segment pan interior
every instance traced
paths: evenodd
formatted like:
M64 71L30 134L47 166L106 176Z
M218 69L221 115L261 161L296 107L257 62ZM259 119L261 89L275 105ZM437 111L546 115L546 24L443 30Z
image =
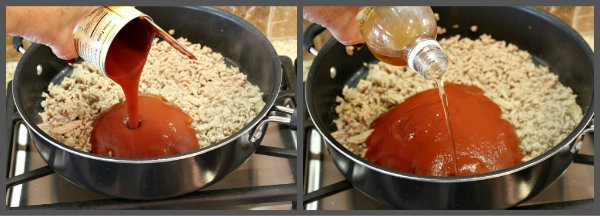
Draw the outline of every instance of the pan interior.
M445 34L439 35L437 39L450 37L458 34L475 40L482 34L489 34L496 40L503 40L516 45L522 50L528 51L532 55L535 66L547 66L552 73L558 74L560 83L571 88L577 96L576 101L585 114L588 110L591 103L593 88L593 63L587 45L576 32L561 21L538 9L507 7L501 7L499 11L492 7L433 7L434 12L439 13L441 18L438 25L448 30ZM332 39L324 49L327 49L326 56L317 57L317 65L310 70L316 74L314 85L309 87L318 89L318 95L325 95L329 97L313 97L316 106L319 110L319 116L325 122L331 122L338 117L333 108L322 111L322 107L336 107L335 96L341 96L341 90L344 86L355 87L359 81L367 76L369 70L362 66L363 61L372 64L379 62L367 49L360 49L351 56L344 54L342 46ZM504 17L508 14L522 21L508 20L499 23L494 17ZM322 74L328 74L331 67L336 67L338 75L334 80ZM334 124L328 123L327 129L331 132L338 130ZM473 32L468 28L473 25L478 25L478 32ZM326 82L328 86L335 86L335 92L330 92L331 87L323 87ZM452 29L453 24L459 24L462 28ZM532 22L521 23L524 19ZM548 35L540 38L539 35ZM532 14L536 19L532 20ZM475 16L479 19L471 19ZM539 32L541 28L545 32Z

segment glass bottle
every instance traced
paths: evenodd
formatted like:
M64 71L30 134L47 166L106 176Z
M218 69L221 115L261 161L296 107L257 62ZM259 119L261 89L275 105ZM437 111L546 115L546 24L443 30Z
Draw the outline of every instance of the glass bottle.
M401 66L407 66L422 75L427 79L435 79L439 77L447 70L448 64L447 58L438 42L435 40L437 33L437 26L433 12L430 7L402 6L378 6L374 7L366 7L358 14L357 19L361 35L365 43L374 56L386 63Z

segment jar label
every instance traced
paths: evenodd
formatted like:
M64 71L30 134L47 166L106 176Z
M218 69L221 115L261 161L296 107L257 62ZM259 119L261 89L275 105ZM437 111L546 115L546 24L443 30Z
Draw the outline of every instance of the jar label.
M105 61L108 50L113 40L121 29L132 20L138 17L144 17L149 20L151 20L151 18L131 6L110 6L106 7L102 7L95 10L92 13L85 17L78 23L73 32L75 41L75 45L79 56L93 65L98 69L105 72Z

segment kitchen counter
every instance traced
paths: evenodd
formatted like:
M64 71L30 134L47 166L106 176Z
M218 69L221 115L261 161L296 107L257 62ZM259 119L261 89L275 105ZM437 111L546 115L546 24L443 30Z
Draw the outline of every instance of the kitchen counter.
M295 39L277 39L275 40L271 40L271 42L275 49L279 56L287 56L292 59L293 62L297 57L297 40Z

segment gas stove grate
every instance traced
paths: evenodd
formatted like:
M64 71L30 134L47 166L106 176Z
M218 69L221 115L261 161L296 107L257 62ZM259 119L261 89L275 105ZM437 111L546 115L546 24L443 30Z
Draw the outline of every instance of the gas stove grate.
M184 205L193 207L212 206L243 205L288 201L293 202L291 206L296 207L295 203L297 191L296 183L284 184L213 190L200 190L181 196L169 199L147 201L143 201L120 199L115 199L93 200L76 202L58 203L31 206L11 207L7 207L8 210L37 210L41 209L48 210L88 210L93 209L97 210L116 209L167 209L172 206L177 205ZM6 190L16 185L37 179L55 173L50 167L45 166L7 179ZM255 153L258 154L286 158L296 158L296 151L283 148L264 146L260 146Z
M296 184L281 184L275 185L240 188L214 190L198 191L179 197L173 199L145 201L141 201L120 199L92 200L88 201L61 203L40 205L6 208L9 210L15 209L24 210L88 210L143 209L168 209L175 205L185 205L200 208L206 206L242 205L289 201L295 201L296 197Z
M318 162L322 167L324 163L331 163L330 159L324 159L326 141L319 134L317 140L305 139L304 147L305 145L304 154L305 192L303 195L303 204L306 208L312 204L316 204L314 201L321 202L326 198L334 199L338 202L344 202L347 200L332 197L337 196L346 196L340 194L355 188L348 180L338 180L326 185L320 185L317 183L312 183L318 185L317 188L312 187L315 185L307 185L312 172L308 170L312 167L309 163L314 160ZM532 204L528 204L527 201L517 206L510 208L512 210L569 210L594 209L594 199L592 195L592 198L583 197L578 199L559 201L535 202ZM573 163L582 166L594 166L594 155L582 153L581 150L574 159ZM316 127L308 115L305 115L305 131L311 131L306 134L311 134L310 132L317 134ZM321 167L317 172L322 173L324 168ZM318 149L313 152L315 144ZM307 193L308 189L312 191ZM355 201L346 201L350 203ZM592 134L591 140L594 139ZM355 198L359 200L362 198Z
M11 207L7 206L7 210L30 210L45 209L49 210L56 209L66 210L115 209L169 209L175 206L186 206L186 208L201 208L207 206L251 205L281 202L291 202L292 208L296 208L297 188L295 183L289 184L278 184L263 186L257 186L209 190L201 190L177 197L160 200L145 201L118 199L107 199L57 203L38 205ZM55 173L49 166L45 166L6 179L6 191L17 185L23 184ZM268 156L295 160L297 157L297 151L293 149L259 145L255 153Z
M546 203L522 206L515 206L510 209L517 210L542 210L575 209L594 209L593 204L594 199L584 199L582 200L578 200ZM321 188L303 195L303 202L305 206L310 203L333 195L353 188L352 184L348 180L343 180L338 182L322 187ZM580 154L575 158L574 163L589 165L593 165L593 156L591 155Z

